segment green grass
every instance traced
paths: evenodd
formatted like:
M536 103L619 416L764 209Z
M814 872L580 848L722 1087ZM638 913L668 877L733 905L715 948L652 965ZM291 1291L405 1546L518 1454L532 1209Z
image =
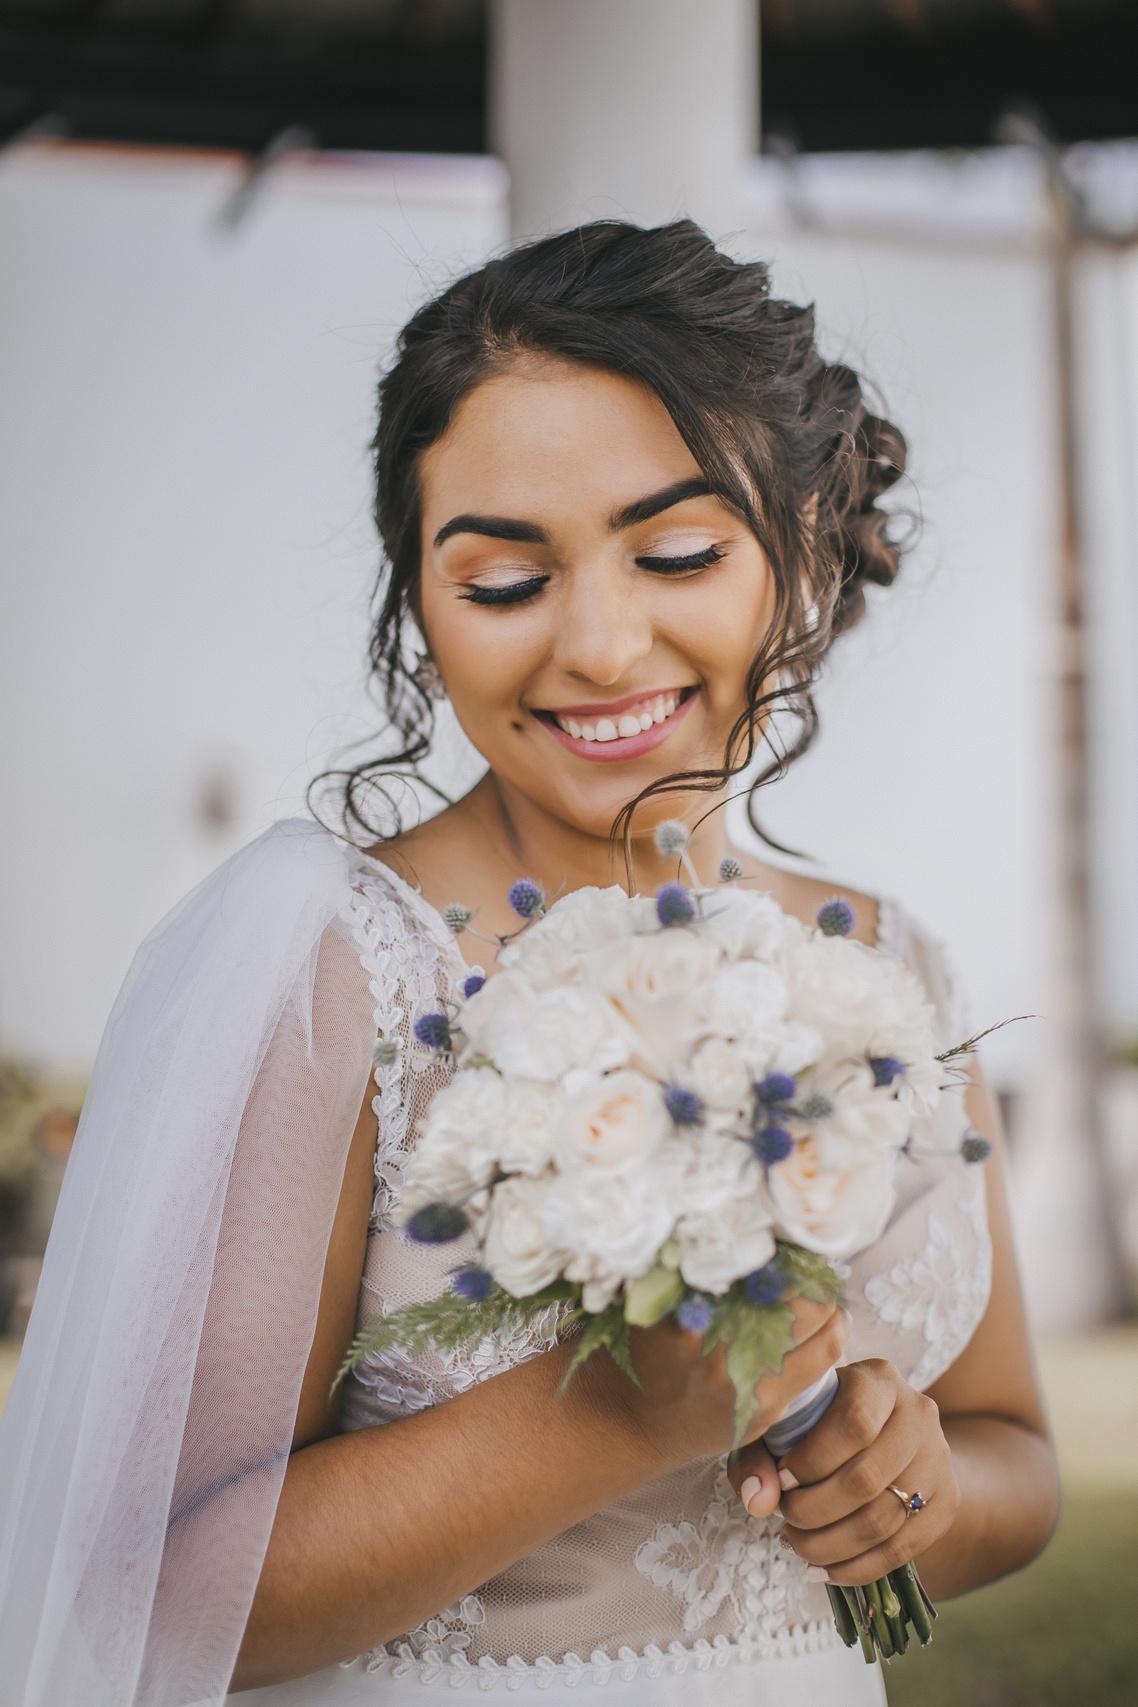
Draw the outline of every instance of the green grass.
M1132 1707L1138 1696L1138 1391L1138 1331L1117 1329L1042 1347L1041 1362L1063 1474L1063 1511L1056 1535L1039 1560L1013 1576L942 1604L930 1649L914 1649L886 1669L890 1707ZM15 1369L17 1345L0 1340L0 1407Z
M1063 1502L1059 1526L1047 1550L1026 1569L975 1592L943 1603L929 1649L911 1651L886 1669L890 1707L1106 1707L1132 1707L1138 1696L1138 1601L1134 1592L1138 1565L1138 1333L1114 1330L1042 1347L1041 1362L1062 1470Z

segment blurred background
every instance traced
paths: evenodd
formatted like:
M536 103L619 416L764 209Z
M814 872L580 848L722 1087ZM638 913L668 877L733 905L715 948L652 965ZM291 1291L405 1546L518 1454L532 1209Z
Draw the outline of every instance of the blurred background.
M11 1376L89 1072L108 1011L138 942L185 890L275 818L303 811L306 783L329 763L359 758L378 723L364 686L369 594L377 567L367 459L375 383L401 325L425 296L516 240L600 216L654 223L691 213L728 253L771 262L776 294L816 303L824 352L863 371L910 440L912 481L897 496L922 514L921 538L892 589L869 588L869 618L832 653L815 749L757 807L765 827L843 883L897 895L949 947L975 1030L1021 1014L980 1046L1009 1130L1020 1254L1063 1461L1067 1501L1056 1541L1027 1571L944 1609L933 1651L890 1672L892 1701L1034 1707L1081 1698L1106 1707L1138 1698L1138 1648L1129 1583L1138 1550L1138 710L1135 486L1138 461L1138 14L1122 0L627 0L0 0L0 535L5 818L0 858L0 1398ZM483 766L447 713L427 775L454 795Z

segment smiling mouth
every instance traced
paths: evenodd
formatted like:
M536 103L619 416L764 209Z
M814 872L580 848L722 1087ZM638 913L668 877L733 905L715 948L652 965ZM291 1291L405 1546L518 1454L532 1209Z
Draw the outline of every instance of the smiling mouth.
M543 721L556 727L573 738L599 744L637 736L667 721L681 705L697 691L695 683L678 691L647 697L633 708L619 713L605 714L591 718L586 715L573 716L535 709L534 715Z

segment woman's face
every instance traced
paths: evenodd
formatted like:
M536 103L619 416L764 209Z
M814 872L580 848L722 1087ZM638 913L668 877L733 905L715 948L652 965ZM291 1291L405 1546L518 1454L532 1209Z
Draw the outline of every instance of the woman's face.
M421 458L422 520L421 608L425 635L463 729L504 785L580 831L605 838L620 807L658 775L722 765L727 736L744 706L745 676L774 612L774 583L766 553L738 513L713 494L684 495L684 483L704 481L701 470L654 391L637 381L559 361L527 358L467 395L446 432ZM683 796L657 796L651 822L678 815Z

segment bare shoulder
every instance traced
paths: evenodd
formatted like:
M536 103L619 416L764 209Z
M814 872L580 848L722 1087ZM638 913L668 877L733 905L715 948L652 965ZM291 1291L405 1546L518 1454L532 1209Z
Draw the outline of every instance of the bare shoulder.
M735 847L732 852L742 865L746 876L754 880L748 887L767 889L784 911L809 924L814 924L818 912L826 901L838 898L845 900L854 912L854 924L850 938L873 946L878 938L878 901L874 895L839 882L791 872L767 864Z

